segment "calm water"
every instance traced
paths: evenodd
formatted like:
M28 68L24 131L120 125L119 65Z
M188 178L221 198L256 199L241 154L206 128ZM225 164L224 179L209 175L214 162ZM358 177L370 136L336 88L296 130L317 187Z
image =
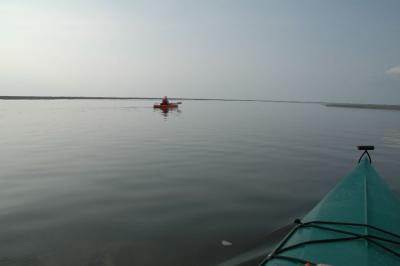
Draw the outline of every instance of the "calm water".
M165 114L150 107L153 101L0 101L0 265L101 265L217 265L235 256L261 246L267 234L303 215L344 175L352 169L360 154L354 147L361 144L374 144L377 148L373 156L376 168L396 192L400 195L400 112L390 111L328 108L320 105L240 102L185 101L179 110ZM221 246L221 240L231 241L233 246Z

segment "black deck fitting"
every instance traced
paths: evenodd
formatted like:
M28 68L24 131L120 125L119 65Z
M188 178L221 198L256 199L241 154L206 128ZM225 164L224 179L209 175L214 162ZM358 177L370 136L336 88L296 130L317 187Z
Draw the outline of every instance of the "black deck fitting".
M358 150L360 150L364 151L360 157L358 163L360 163L365 154L368 158L371 165L372 164L372 160L368 151L373 150L376 148L373 146L357 146Z
M373 150L376 148L373 146L358 146L358 148L357 146L358 150L368 151L369 150Z

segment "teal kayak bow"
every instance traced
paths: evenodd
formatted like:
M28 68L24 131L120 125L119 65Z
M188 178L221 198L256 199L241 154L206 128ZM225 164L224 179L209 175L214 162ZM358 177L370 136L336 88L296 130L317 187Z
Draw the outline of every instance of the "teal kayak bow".
M294 228L263 261L260 265L267 266L323 265L342 266L367 265L371 266L400 265L400 203L394 194L374 169L368 150L372 150L374 146L361 146L358 148L364 151L357 166L349 175L345 177L306 215L301 219L296 219Z

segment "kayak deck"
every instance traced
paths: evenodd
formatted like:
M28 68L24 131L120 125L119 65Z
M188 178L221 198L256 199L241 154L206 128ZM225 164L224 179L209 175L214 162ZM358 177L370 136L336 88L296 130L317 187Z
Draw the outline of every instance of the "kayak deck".
M369 160L363 159L355 169L346 177L313 208L301 221L297 220L297 225L265 260L260 265L267 265L316 265L320 264L341 266L350 265L400 265L400 205L397 198L384 182L372 166Z

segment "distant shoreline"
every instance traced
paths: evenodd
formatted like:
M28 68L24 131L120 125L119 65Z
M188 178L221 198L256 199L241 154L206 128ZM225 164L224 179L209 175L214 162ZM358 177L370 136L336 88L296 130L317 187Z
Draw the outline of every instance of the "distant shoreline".
M159 100L163 97L97 97L75 96L0 96L0 100ZM209 101L230 101L253 102L266 102L289 103L305 103L324 104L324 102L302 101L296 101L274 100L250 99L239 99L217 98L193 98L173 97L169 97L169 99L174 100L186 100Z
M361 104L341 103L325 103L324 105L328 107L350 108L364 109L368 109L387 110L395 110L400 111L400 105L391 105L371 104Z
M122 100L143 99L161 99L159 98L139 97L93 97L73 96L0 96L0 100Z
M261 102L284 103L313 104L319 104L327 107L346 108L366 109L385 110L393 110L400 111L400 105L373 104L367 104L345 103L324 102L320 101L302 101L280 100L273 100L251 99L234 99L212 98L183 98L171 97L170 99L174 100L215 101L224 101L247 102ZM157 100L162 99L155 97L95 97L73 96L0 96L0 100Z

